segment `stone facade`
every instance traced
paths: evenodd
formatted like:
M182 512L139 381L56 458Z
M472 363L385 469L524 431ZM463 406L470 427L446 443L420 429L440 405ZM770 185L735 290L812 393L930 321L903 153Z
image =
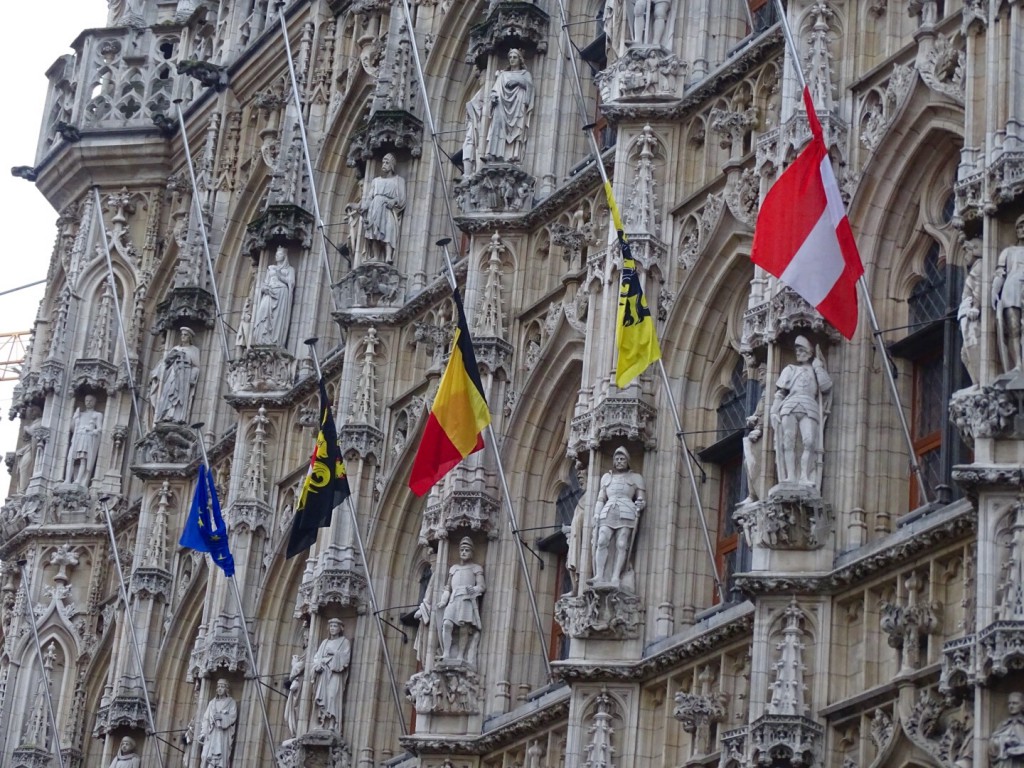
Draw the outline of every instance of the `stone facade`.
M12 489L0 512L0 764L52 768L58 743L70 768L113 765L127 736L145 765L293 766L467 768L629 768L633 766L1019 766L1013 743L1024 733L1024 398L1017 275L1024 180L1024 5L993 0L789 0L787 14L801 55L788 54L772 3L712 0L565 0L567 20L555 0L415 0L409 25L400 0L110 1L108 28L85 31L53 66L34 168L21 169L61 214L45 293L10 416L21 424L7 461ZM865 317L851 343L748 258L760 200L810 136L794 66L809 80L891 362L880 359ZM440 238L452 237L445 194L460 238L452 250L519 531L514 535L491 439L420 500L407 489L410 467L456 328ZM653 368L621 392L612 384L620 260L589 136L576 127L591 123L613 184L662 346L670 394ZM315 335L353 494L306 556L283 557L317 425L318 394L309 338ZM780 428L770 408L801 337L832 382L819 390L801 485L779 478ZM178 546L200 463L198 422L229 531L240 598L206 556ZM636 520L595 526L595 511L621 445L645 487ZM908 470L907 443L882 370L891 363L923 475L924 493ZM564 25L583 58L584 117L562 57ZM442 159L437 163L414 55L421 56ZM198 186L193 189L174 110L180 99ZM691 486L671 408L700 467ZM595 547L612 547L617 565L596 578ZM302 113L293 98L281 26L294 56ZM724 587L719 595L699 518L701 509ZM130 610L121 602L116 561L123 565ZM308 181L301 125L306 129L315 185ZM527 583L532 583L542 626L535 628ZM254 676L265 685L267 736Z

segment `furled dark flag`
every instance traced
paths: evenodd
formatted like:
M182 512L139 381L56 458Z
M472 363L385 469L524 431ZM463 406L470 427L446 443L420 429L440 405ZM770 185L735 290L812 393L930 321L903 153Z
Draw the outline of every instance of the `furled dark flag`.
M290 558L307 550L315 543L319 528L330 527L333 508L341 504L350 494L350 488L338 441L336 428L323 379L319 381L320 405L320 426L291 528L285 557Z
M205 464L200 464L196 486L190 511L179 542L181 546L190 548L196 551L209 553L215 564L221 568L227 577L233 577L235 570L234 560L228 545L227 530L223 517L211 474Z

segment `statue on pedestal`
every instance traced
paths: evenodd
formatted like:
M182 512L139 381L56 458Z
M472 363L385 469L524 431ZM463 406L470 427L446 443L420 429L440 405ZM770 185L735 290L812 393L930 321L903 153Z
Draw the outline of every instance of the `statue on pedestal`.
M786 365L776 382L776 391L771 409L771 420L775 430L776 463L779 482L819 488L821 479L819 462L823 453L822 431L831 406L832 380L822 361L820 348L814 353L809 340L799 335L794 342L797 363ZM797 449L798 437L800 444L799 453Z
M209 702L200 723L199 742L202 746L201 753L201 768L231 768L231 755L235 734L235 727L237 720L237 704L230 695L229 682L225 679L219 679L216 684L216 696Z
M961 357L974 385L980 384L981 363L980 359L982 291L982 260L980 256L980 239L970 239L965 245L965 249L971 256L969 266L965 280L957 313L957 317L962 338Z
M620 445L613 454L613 469L602 476L593 518L593 576L589 581L590 585L620 587L623 576L627 570L627 565L635 536L640 514L646 506L646 486L643 476L631 470L629 452ZM609 556L614 545L614 557Z
M36 436L36 430L41 420L42 410L38 405L32 404L27 407L22 422L21 429L24 441L21 447L17 450L16 459L16 465L18 469L18 484L17 491L22 493L26 491L34 471L38 446L38 440Z
M999 255L992 285L992 302L996 317L997 339L1004 372L1020 369L1022 356L1022 307L1024 307L1024 214L1016 220L1015 226L1017 238L1017 245L1004 248Z
M473 550L472 538L462 537L459 546L460 563L450 566L448 580L438 605L443 611L441 637L442 663L461 663L475 666L479 635L482 628L478 601L485 591L484 571L482 566L472 562ZM459 633L459 643L453 646L453 637L456 627Z
M522 162L534 101L534 86L531 74L525 67L521 52L514 48L508 52L509 69L498 70L490 94L490 124L488 129L486 159L501 162L518 163Z
M361 208L364 222L363 235L366 251L366 261L372 261L393 263L395 251L398 245L401 223L406 204L406 190L404 178L395 173L396 160L394 154L388 153L381 160L381 174L372 180Z
M989 753L992 768L1024 768L1024 701L1024 693L1014 692L1009 695L1008 702L1008 717L999 724L992 733L989 739Z
M288 262L287 251L279 245L275 254L275 263L269 266L259 289L255 315L251 332L251 344L286 347L295 285L295 270Z
M129 736L125 736L121 741L117 754L108 768L141 768L141 760L136 751L137 746L135 740Z
M199 349L193 343L194 333L189 327L181 327L180 332L180 342L169 351L164 358L153 370L151 376L150 394L154 407L154 422L184 424L188 422L199 374Z
M72 419L72 434L67 457L65 476L65 483L73 483L87 487L93 475L100 445L102 422L102 415L95 410L96 398L91 394L84 397L84 410L76 409Z
M343 712L343 702L351 657L351 642L343 635L343 622L337 618L331 618L328 622L329 637L321 643L313 658L313 672L316 678L314 699L318 712L318 721L321 727L341 733Z

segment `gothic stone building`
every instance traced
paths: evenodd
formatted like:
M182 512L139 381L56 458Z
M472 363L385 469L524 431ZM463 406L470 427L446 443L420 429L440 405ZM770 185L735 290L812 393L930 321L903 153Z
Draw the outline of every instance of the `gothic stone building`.
M0 524L0 763L17 768L64 766L312 766L494 768L677 766L1021 766L1024 675L1024 419L1020 332L1024 255L1015 226L1024 206L1024 8L1018 0L789 0L785 10L798 54L789 53L773 2L731 0L489 0L372 0L111 0L107 28L84 31L48 71L49 89L34 166L16 169L60 212L47 286L11 414L21 424ZM888 362L874 345L865 304L852 342L749 259L760 200L809 138L797 67L808 81L861 254ZM496 436L421 499L408 490L409 469L454 337L454 308L440 238L449 237ZM317 370L305 340L315 335L353 494L308 553L287 560L284 549L318 422ZM662 345L663 359L625 389L615 387L615 314L621 265L597 163L611 176ZM204 446L230 533L239 598L208 556L179 546Z

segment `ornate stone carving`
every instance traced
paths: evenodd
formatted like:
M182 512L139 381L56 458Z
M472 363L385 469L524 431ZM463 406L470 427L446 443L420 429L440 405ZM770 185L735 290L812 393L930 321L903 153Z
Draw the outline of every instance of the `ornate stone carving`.
M189 464L193 458L193 450L196 440L193 430L178 424L162 423L157 425L136 444L136 462L142 465L178 465Z
M349 149L348 162L350 168L374 157L381 157L389 152L398 151L406 152L416 159L422 155L423 122L408 111L401 109L376 109L369 118L366 128L354 137Z
M104 392L113 395L125 377L119 376L118 367L108 361L99 359L76 359L73 364L71 376L71 388L77 394L83 394L87 392Z
M345 275L333 288L337 306L347 309L352 307L367 308L402 307L407 277L390 264L375 262L361 264Z
M183 326L209 328L214 326L216 313L214 300L212 294L204 288L194 286L174 286L169 289L164 299L157 306L153 332L162 333L178 329Z
M536 180L517 165L506 163L489 163L472 175L463 177L456 182L453 190L456 202L461 212L469 214L482 213L524 213L532 210Z
M985 201L985 174L981 172L972 172L970 167L966 168L962 167L958 172L958 179L954 184L954 216L952 221L956 226L961 227L967 222L974 221L981 218L984 214L986 206Z
M555 608L555 619L569 637L585 639L592 638L625 640L639 637L642 620L641 600L637 595L609 586L584 588L578 596L564 595L557 602Z
M119 679L115 694L109 700L101 699L101 705L97 712L93 733L94 737L101 738L118 728L143 729L148 725L148 714L141 681L137 676L127 677Z
M793 488L782 490L773 490L768 499L739 505L733 514L734 521L742 527L748 546L782 550L812 550L824 547L832 530L832 508L812 489Z
M360 613L365 609L367 584L366 577L357 565L352 549L332 544L318 558L312 566L308 565L299 588L294 616L298 618L319 612L324 608L331 605L346 608L355 607Z
M1011 203L1019 197L1024 191L1024 152L1001 149L989 165L988 170L988 186L991 196L991 205L986 206L987 211L994 212L997 207ZM1008 132L1016 133L1016 126L1007 128Z
M570 428L569 455L573 458L589 450L598 448L603 443L617 439L624 439L633 442L642 441L645 448L650 449L657 445L654 435L657 410L645 401L638 398L611 396L602 400L595 410L574 417Z
M147 599L160 599L169 604L172 599L172 577L171 573L161 568L147 567L139 567L132 573L129 591L131 595Z
M417 714L477 714L480 710L480 677L474 669L464 666L447 667L439 664L435 669L415 673L406 684L407 698L412 701Z
M715 693L711 692L711 683L714 676L710 666L705 666L700 675L701 693L679 692L675 694L675 702L674 717L681 722L683 730L692 735L694 743L693 756L707 755L712 749L711 736L711 726L724 722L726 715L725 705L729 697L722 692Z
M1018 412L1018 406L1004 388L993 386L984 386L979 389L974 387L954 392L949 404L950 419L957 428L966 443L973 447L976 438L995 438L1008 436L1013 430Z
M824 728L812 720L804 716L766 714L752 724L749 731L751 758L754 765L773 765L812 766L821 764L824 744Z
M249 665L247 651L242 633L244 629L238 616L221 614L215 620L212 627L205 633L200 632L191 655L189 667L186 678L190 683L201 677L209 677L221 670L228 672L249 672Z
M945 695L952 694L962 694L969 690L975 683L976 677L975 671L977 638L973 633L964 637L946 642L943 647L942 662L939 684L939 691Z
M500 501L494 489L464 488L446 493L440 504L434 505L428 509L421 529L420 538L422 542L431 542L441 538L447 538L449 533L467 529L483 533L492 538L497 536L496 522L500 514Z
M286 741L277 754L281 768L305 768L310 765L319 768L351 768L352 764L350 747L344 738L330 731L318 730L301 735L297 738Z
M918 597L925 586L914 571L905 581L907 596L905 605L887 601L881 603L879 608L881 630L887 634L889 645L900 652L901 662L901 673L921 668L922 654L927 641L927 635L936 633L940 629L939 604L918 604Z
M615 739L614 717L615 701L605 689L595 699L593 712L587 732L588 742L584 748L585 759L582 764L582 768L612 768L614 755L616 751L613 743Z
M962 106L964 102L964 63L965 53L963 49L964 40L950 38L937 33L931 40L931 44L922 46L923 57L919 55L918 66L923 81L933 90L950 98Z
M295 358L288 352L276 346L261 346L253 345L240 354L237 359L230 361L228 372L228 385L233 395L272 393L284 392L290 389L295 379Z
M831 343L838 343L841 337L835 329L830 325L801 297L788 287L783 287L770 301L768 336L770 340L777 341L782 335L801 330L819 334L823 332Z
M522 47L542 53L547 52L548 30L550 17L534 3L521 0L505 0L493 4L486 20L481 24L474 26L470 32L469 48L465 59L467 63L476 64L479 69L486 69L488 55L516 46Z
M602 103L616 102L620 103L665 101L678 99L681 94L681 86L686 76L687 64L679 60L676 55L660 48L643 46L629 48L622 57L594 77L600 90Z
M869 91L861 101L859 123L861 144L871 151L876 150L904 104L913 86L917 76L916 68L912 65L895 64L884 88L878 87Z
M262 214L247 225L241 252L257 259L263 250L282 246L287 247L291 246L306 250L312 247L315 223L311 214L296 204L269 205Z

